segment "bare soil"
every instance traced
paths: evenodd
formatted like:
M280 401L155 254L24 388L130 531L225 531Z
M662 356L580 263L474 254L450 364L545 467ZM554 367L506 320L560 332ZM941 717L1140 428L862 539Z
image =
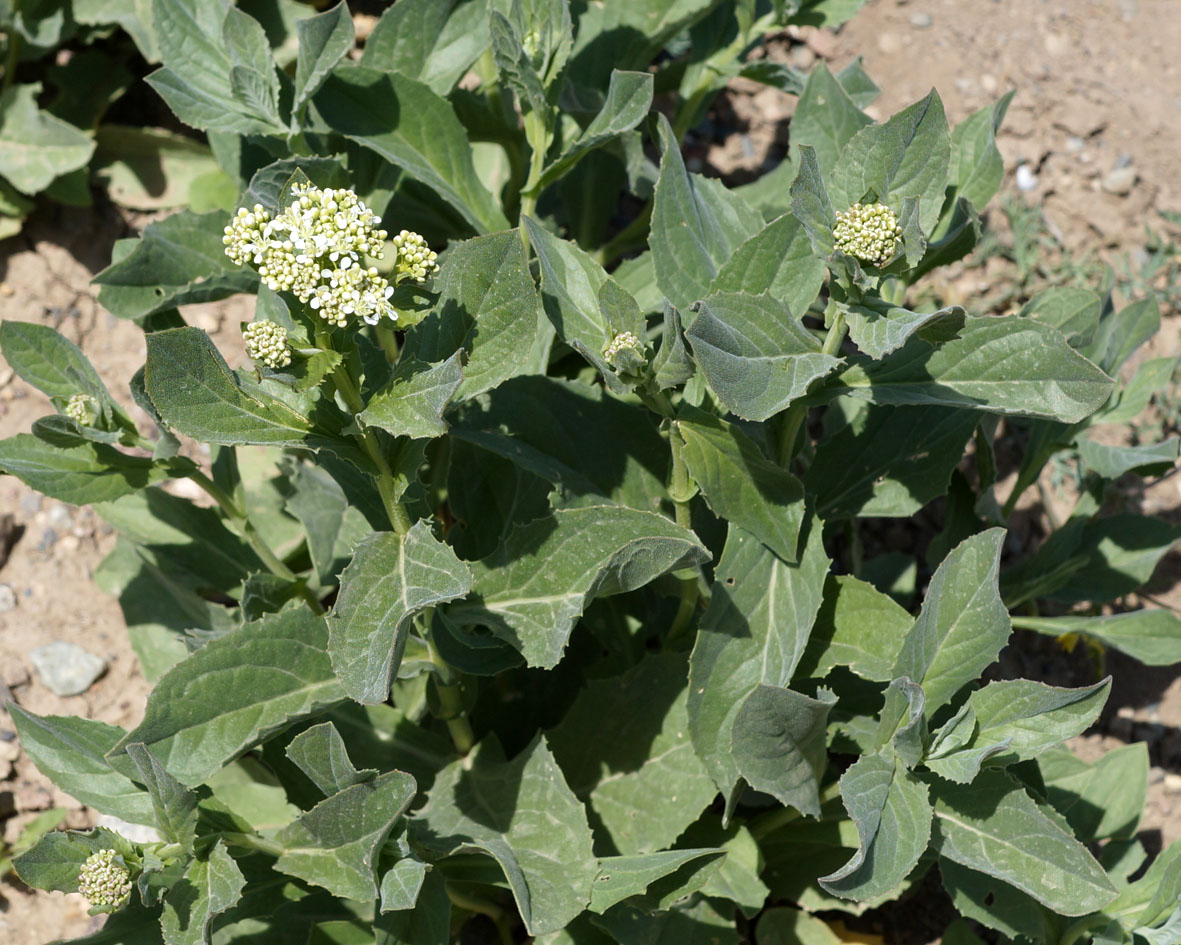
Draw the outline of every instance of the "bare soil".
M883 118L937 86L954 123L1014 87L1018 90L1000 136L1010 191L1020 164L1036 183L1019 197L1043 210L1056 251L1113 260L1142 251L1145 226L1159 226L1156 210L1181 210L1175 155L1181 139L1181 75L1174 51L1181 46L1181 20L1174 0L874 0L839 33L799 29L771 44L768 54L807 69L821 59L840 69L859 54L884 93L871 109ZM37 496L13 478L0 478L0 582L14 588L18 605L0 617L0 705L8 698L38 714L82 715L127 727L138 722L148 690L128 645L120 609L90 579L115 538L95 514ZM146 425L125 384L144 359L140 330L99 307L89 278L109 261L112 242L128 233L130 222L116 210L76 210L45 206L18 236L0 243L0 316L52 325L82 346L114 394ZM1181 839L1181 680L1175 668L1148 670L1112 654L1108 663L1117 680L1110 705L1095 732L1074 741L1084 758L1134 739L1148 742L1153 763L1144 838L1155 847ZM709 170L748 179L785 152L793 98L738 80L709 116L716 130L698 135L700 163ZM39 810L66 807L69 827L92 825L94 814L52 786L20 751L8 714L0 708L0 828L9 843ZM0 943L38 945L83 934L95 926L78 895L32 893L10 879L0 883ZM82 696L58 698L41 683L30 663L29 651L54 639L74 642L108 661L108 672ZM1006 655L1015 669L1043 678L1084 682L1090 668L1049 641L1025 635ZM0 438L26 431L51 405L0 362ZM972 301L1014 277L1000 260L997 265L961 271L938 291ZM243 312L241 299L186 311L189 321L214 333L225 351ZM1133 499L1141 511L1181 521L1181 478L1173 475ZM1181 610L1181 559L1167 557L1153 582L1153 603ZM1150 355L1181 354L1178 313L1172 312Z

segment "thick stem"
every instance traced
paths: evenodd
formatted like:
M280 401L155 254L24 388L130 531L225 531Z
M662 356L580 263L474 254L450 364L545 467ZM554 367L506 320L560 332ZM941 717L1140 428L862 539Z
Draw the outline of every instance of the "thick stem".
M674 503L677 524L691 531L691 509L690 504L694 488L683 454L683 444L675 422L668 433L672 457L672 483L669 491ZM666 641L671 642L682 636L690 627L699 597L699 590L697 576L681 578L681 594L677 612L666 636Z
M378 489L393 530L398 535L406 534L411 525L408 514L397 500L394 477L374 431L365 426L363 434L356 436L362 447L378 471ZM366 408L356 382L349 371L346 360L342 359L331 376L332 382L358 426L363 426L356 418ZM317 331L316 342L323 350L332 350L332 340L329 332Z
M751 834L756 840L760 840L776 830L793 822L802 816L798 810L792 807L784 807L759 816L750 823ZM834 782L819 792L820 806L840 796L839 782Z
M779 465L785 469L789 468L794 454L794 447L798 437L800 429L807 412L806 406L800 401L789 406L787 410L782 414L779 427L778 452L777 458Z
M424 633L430 659L438 671L433 680L440 710L438 716L447 726L455 748L462 755L467 755L475 745L475 736L465 711L461 691L454 681L454 670L439 654L428 632ZM428 628L434 608L428 608L422 615L423 626Z

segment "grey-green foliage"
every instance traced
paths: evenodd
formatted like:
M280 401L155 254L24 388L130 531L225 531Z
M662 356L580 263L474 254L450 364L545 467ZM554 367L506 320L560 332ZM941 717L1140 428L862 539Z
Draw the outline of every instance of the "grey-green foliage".
M1143 745L1083 762L1066 745L1097 719L1111 687L1004 678L997 656L1029 630L1162 666L1181 661L1177 616L1162 609L1099 614L1098 604L1126 605L1181 535L1169 521L1110 508L1117 476L1154 477L1177 462L1177 438L1129 443L1122 431L1169 388L1177 358L1129 362L1162 323L1156 300L1142 297L1121 308L1085 289L1055 286L1004 317L939 301L929 273L970 253L1004 169L995 139L1008 96L950 128L936 92L882 122L866 110L878 90L859 65L808 74L748 53L773 27L840 23L859 0L629 0L400 0L386 9L357 58L349 8L188 0L74 4L79 24L121 23L158 68L148 79L181 121L203 132L240 206L283 214L300 186L352 189L398 239L354 274L390 280L389 309L372 328L345 310L337 327L253 262L267 232L239 266L224 253L225 210L177 212L120 244L96 280L102 305L145 328L146 363L124 392L51 328L6 320L0 346L13 374L48 397L54 412L0 445L0 470L61 501L91 505L119 536L97 578L118 596L143 670L156 684L134 729L10 708L24 751L59 788L100 813L158 829L159 843L134 843L111 831L49 833L14 861L26 883L72 893L88 856L107 849L135 888L91 943L221 945L239 942L447 945L496 927L502 939L569 945L705 942L835 943L832 915L885 907L939 879L960 915L1006 938L1054 945L1089 934L1107 945L1176 940L1181 870L1176 846L1151 861L1136 837L1149 780ZM740 75L797 97L787 161L742 189L689 169L682 140L729 78ZM0 130L0 176L38 188L86 160L90 142L40 111L25 86L9 89ZM254 316L285 330L291 363L270 369L186 322L185 305L255 292ZM1080 497L1068 520L1032 545L1005 530L1011 510L1057 452L1079 459ZM865 260L838 250L832 229L853 203L885 203L902 235L891 251ZM292 238L292 265L314 280L354 278L329 248ZM64 42L42 4L20 5L15 29ZM963 945L976 927L957 921L942 936ZM398 257L417 241L439 256Z

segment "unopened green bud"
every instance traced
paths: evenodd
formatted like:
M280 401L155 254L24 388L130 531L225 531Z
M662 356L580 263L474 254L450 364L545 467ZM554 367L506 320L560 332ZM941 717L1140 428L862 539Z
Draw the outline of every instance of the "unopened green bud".
M122 863L115 863L116 850L104 849L90 855L82 865L78 878L79 892L95 907L118 907L123 905L129 900L132 887L130 872Z
M632 331L624 331L616 334L603 350L603 356L605 361L618 371L625 374L635 374L641 371L645 362L643 347L638 337Z
M274 322L266 319L250 323L244 330L243 335L247 354L255 362L273 369L284 367L291 363L291 349L287 339L287 330Z
M895 255L902 230L893 211L884 204L878 203L864 205L857 203L845 211L836 213L836 224L833 231L836 250L878 267L887 265Z
M81 426L90 426L95 422L97 415L95 398L83 393L75 393L69 399L64 411L67 416L74 420Z

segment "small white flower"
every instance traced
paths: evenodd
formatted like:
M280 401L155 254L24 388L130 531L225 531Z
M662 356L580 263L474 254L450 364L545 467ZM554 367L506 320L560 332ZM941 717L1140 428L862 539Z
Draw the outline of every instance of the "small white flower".
M114 862L116 851L112 849L104 849L90 855L82 865L78 878L79 891L93 906L106 907L120 907L129 900L132 887L130 872L125 866Z
M243 333L247 353L252 360L273 369L287 366L291 361L291 350L288 342L286 329L274 322L264 319L247 325Z
M81 426L91 426L97 418L97 403L93 397L83 393L75 393L70 397L64 410L65 415L76 421Z
M836 222L833 233L836 249L848 256L852 256L877 267L882 267L889 263L896 253L898 241L903 234L893 210L883 204L877 203L864 205L856 203L847 210L836 213Z

